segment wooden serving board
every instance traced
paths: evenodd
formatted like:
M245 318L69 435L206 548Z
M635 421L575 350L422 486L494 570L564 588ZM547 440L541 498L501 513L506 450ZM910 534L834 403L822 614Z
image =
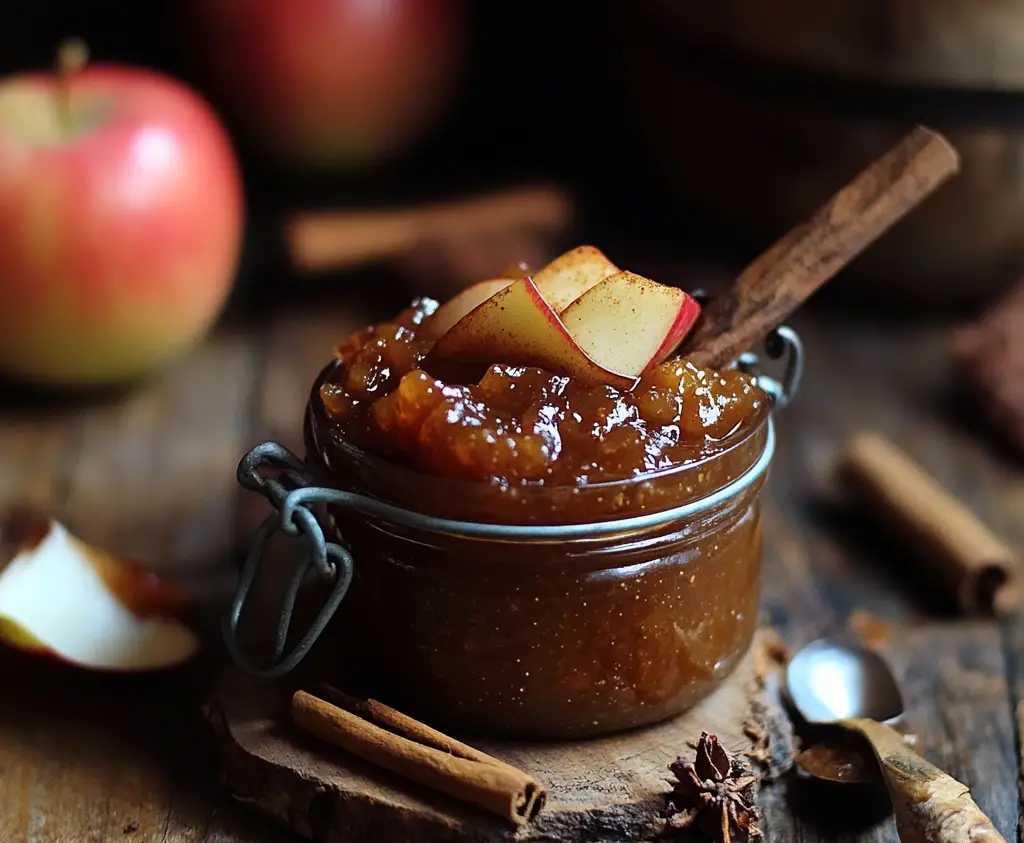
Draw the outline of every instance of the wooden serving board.
M792 733L778 697L776 675L765 676L758 643L718 691L691 711L663 724L611 737L568 743L517 743L473 742L481 749L533 773L548 786L548 805L531 825L518 829L502 820L380 770L340 750L320 744L293 728L286 713L291 689L273 685L258 687L236 678L207 704L204 710L222 748L223 781L235 798L280 820L302 836L326 843L407 843L438 840L489 843L514 840L552 843L650 841L670 787L668 764L678 756L693 757L690 745L705 730L716 734L732 752L751 752L758 730L769 737L769 760L753 765L763 781L787 766L792 755Z

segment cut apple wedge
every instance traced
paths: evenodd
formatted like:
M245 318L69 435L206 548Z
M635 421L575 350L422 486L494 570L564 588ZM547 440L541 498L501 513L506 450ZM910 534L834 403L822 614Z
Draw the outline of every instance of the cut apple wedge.
M430 359L528 366L535 366L560 375L570 376L588 384L605 384L625 389L632 386L636 378L602 367L575 342L555 311L540 292L532 279L528 277L519 280L501 290L466 315L438 340L430 353Z
M447 332L453 325L478 306L498 292L514 282L515 278L500 278L481 281L467 286L439 307L427 323L425 332L428 337L437 338Z
M561 255L536 272L533 277L534 283L555 312L560 313L574 301L604 279L621 271L598 249L589 245L583 245Z
M697 301L680 289L658 283L631 272L624 271L604 279L571 304L561 315L562 322L575 342L588 356L602 367L638 378L647 369L663 361L672 353L696 322L701 310Z
M102 671L141 672L168 668L188 661L201 649L197 635L174 616L186 606L187 598L182 590L134 563L119 558L79 540L60 523L51 519L46 529L25 542L0 574L0 640L13 648L48 656L85 668Z

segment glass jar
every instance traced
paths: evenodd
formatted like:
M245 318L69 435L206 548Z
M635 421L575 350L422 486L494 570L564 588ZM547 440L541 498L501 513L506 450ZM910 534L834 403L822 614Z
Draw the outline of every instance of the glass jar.
M749 647L757 622L762 545L759 497L775 444L769 404L718 452L695 463L623 481L576 488L513 488L428 476L351 449L323 420L316 382L306 411L304 463L271 442L252 451L239 466L239 482L266 495L281 512L267 519L245 570L228 625L228 644L237 662L260 676L277 676L291 669L325 627L336 649L338 681L441 728L475 735L521 739L566 739L609 733L663 720L705 698L730 674ZM272 668L253 668L239 652L233 633L264 542L275 529L307 537L309 562L298 568L290 600L311 566L329 581L324 609L292 653ZM800 369L798 340L786 332L791 361L785 387L760 376L776 407L795 388ZM325 539L309 507L322 502ZM263 476L269 466L283 470L276 479Z

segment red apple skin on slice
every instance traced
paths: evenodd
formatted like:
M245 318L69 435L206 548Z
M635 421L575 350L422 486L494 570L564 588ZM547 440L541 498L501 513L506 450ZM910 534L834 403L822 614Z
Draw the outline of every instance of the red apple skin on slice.
M574 301L604 279L620 271L598 248L588 245L583 245L561 255L536 272L533 277L534 283L555 312L561 313Z
M134 561L118 557L102 549L85 543L73 536L69 536L69 541L89 562L111 592L124 607L140 618L151 617L178 618L187 610L191 601L188 592Z
M425 326L425 335L436 338L445 334L450 328L467 314L498 292L513 283L517 279L511 278L500 278L477 282L464 288L439 307Z
M628 375L638 377L649 368L665 360L676 348L695 323L701 311L697 301L680 289L658 283L631 272L624 271L605 279L585 293L561 314L562 321L576 343L601 366Z
M533 280L528 277L517 281L500 291L468 314L438 340L428 356L432 359L474 363L534 366L559 375L568 376L591 385L604 384L627 390L635 383L636 378L603 368L586 354L574 341L554 310L541 294Z

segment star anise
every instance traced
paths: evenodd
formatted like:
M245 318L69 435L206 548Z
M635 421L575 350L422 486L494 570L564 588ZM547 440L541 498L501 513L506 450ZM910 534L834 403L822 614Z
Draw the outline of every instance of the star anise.
M683 761L680 757L668 767L677 780L669 797L662 837L693 828L698 829L718 843L731 843L736 840L748 841L762 836L759 826L760 812L753 803L754 789L757 778L741 760L732 757L715 736L703 731L696 747L695 761Z

